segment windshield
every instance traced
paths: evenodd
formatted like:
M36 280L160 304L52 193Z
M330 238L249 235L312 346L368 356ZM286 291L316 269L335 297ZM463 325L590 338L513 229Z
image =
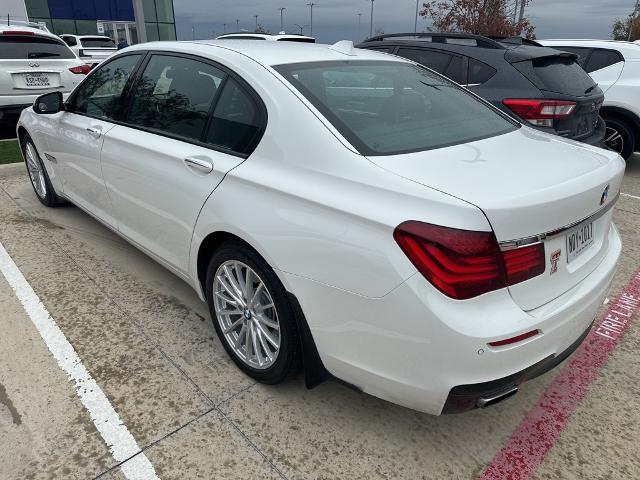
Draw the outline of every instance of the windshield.
M53 39L36 36L5 35L0 37L0 59L71 59L76 57L67 45L61 42Z
M518 128L517 124L477 99L473 95L437 74L416 65L394 61L334 61L280 65L273 67L313 104L362 155L390 155L427 150L463 143L506 133Z
M93 37L88 38L82 38L81 41L83 48L116 48L114 41L109 38Z

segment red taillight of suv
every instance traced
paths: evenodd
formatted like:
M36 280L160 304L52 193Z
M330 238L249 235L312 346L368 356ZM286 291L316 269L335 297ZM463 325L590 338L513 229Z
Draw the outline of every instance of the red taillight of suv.
M571 101L549 100L523 99L505 99L502 103L506 106L521 118L536 126L549 127L553 127L553 120L564 118L572 114L576 107L576 103Z
M86 75L90 72L91 68L91 66L87 64L85 64L78 66L69 68L69 71L75 74L81 74Z
M467 299L520 282L541 274L545 270L544 249L542 243L502 252L493 232L478 232L439 226L416 221L407 221L398 226L394 232L394 238L400 247L421 274L441 292L454 299Z

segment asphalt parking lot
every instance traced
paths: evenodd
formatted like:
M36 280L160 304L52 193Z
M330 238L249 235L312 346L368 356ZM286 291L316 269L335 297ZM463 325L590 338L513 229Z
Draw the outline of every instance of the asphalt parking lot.
M4 275L0 279L0 417L0 479L89 478L143 478L182 479L209 478L221 479L264 478L299 479L431 479L454 478L621 479L640 478L640 459L637 454L640 431L640 330L635 317L604 363L581 373L589 380L583 397L560 383L553 401L572 402L575 410L567 421L545 414L545 399L566 364L525 385L514 398L487 409L456 415L436 417L412 411L351 390L335 382L327 382L312 390L305 389L301 376L279 386L264 386L251 381L233 365L217 338L206 306L187 285L72 205L48 210L36 200L22 164L0 166L0 242L107 399L139 450L120 460L112 445L106 444L96 426L95 408L87 408L80 398L94 388L71 381L52 353L57 346L46 343ZM624 242L623 256L610 295L612 301L625 290L640 267L640 155L629 161L623 191L614 216ZM511 435L537 415L543 419L543 438L534 446L517 444L525 436ZM150 465L144 472L132 466L146 456ZM505 456L517 470L510 476L504 472ZM525 453L524 458L509 457L509 448ZM531 457L536 468L517 466Z

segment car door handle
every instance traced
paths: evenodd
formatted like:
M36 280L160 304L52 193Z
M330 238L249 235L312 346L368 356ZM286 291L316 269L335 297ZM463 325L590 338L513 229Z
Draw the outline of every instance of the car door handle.
M212 161L205 157L195 156L191 156L193 157L188 157L184 159L184 163L189 167L196 170L200 171L204 173L208 173L212 172L214 167Z
M101 127L97 126L99 127L90 127L86 128L86 130L91 136L95 138L99 138L101 135L102 131Z

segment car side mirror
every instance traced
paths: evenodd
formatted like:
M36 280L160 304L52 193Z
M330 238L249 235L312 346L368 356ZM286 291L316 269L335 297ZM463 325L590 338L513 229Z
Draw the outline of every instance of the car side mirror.
M63 97L61 92L53 92L44 94L36 98L33 107L33 111L38 114L54 114L64 110Z

